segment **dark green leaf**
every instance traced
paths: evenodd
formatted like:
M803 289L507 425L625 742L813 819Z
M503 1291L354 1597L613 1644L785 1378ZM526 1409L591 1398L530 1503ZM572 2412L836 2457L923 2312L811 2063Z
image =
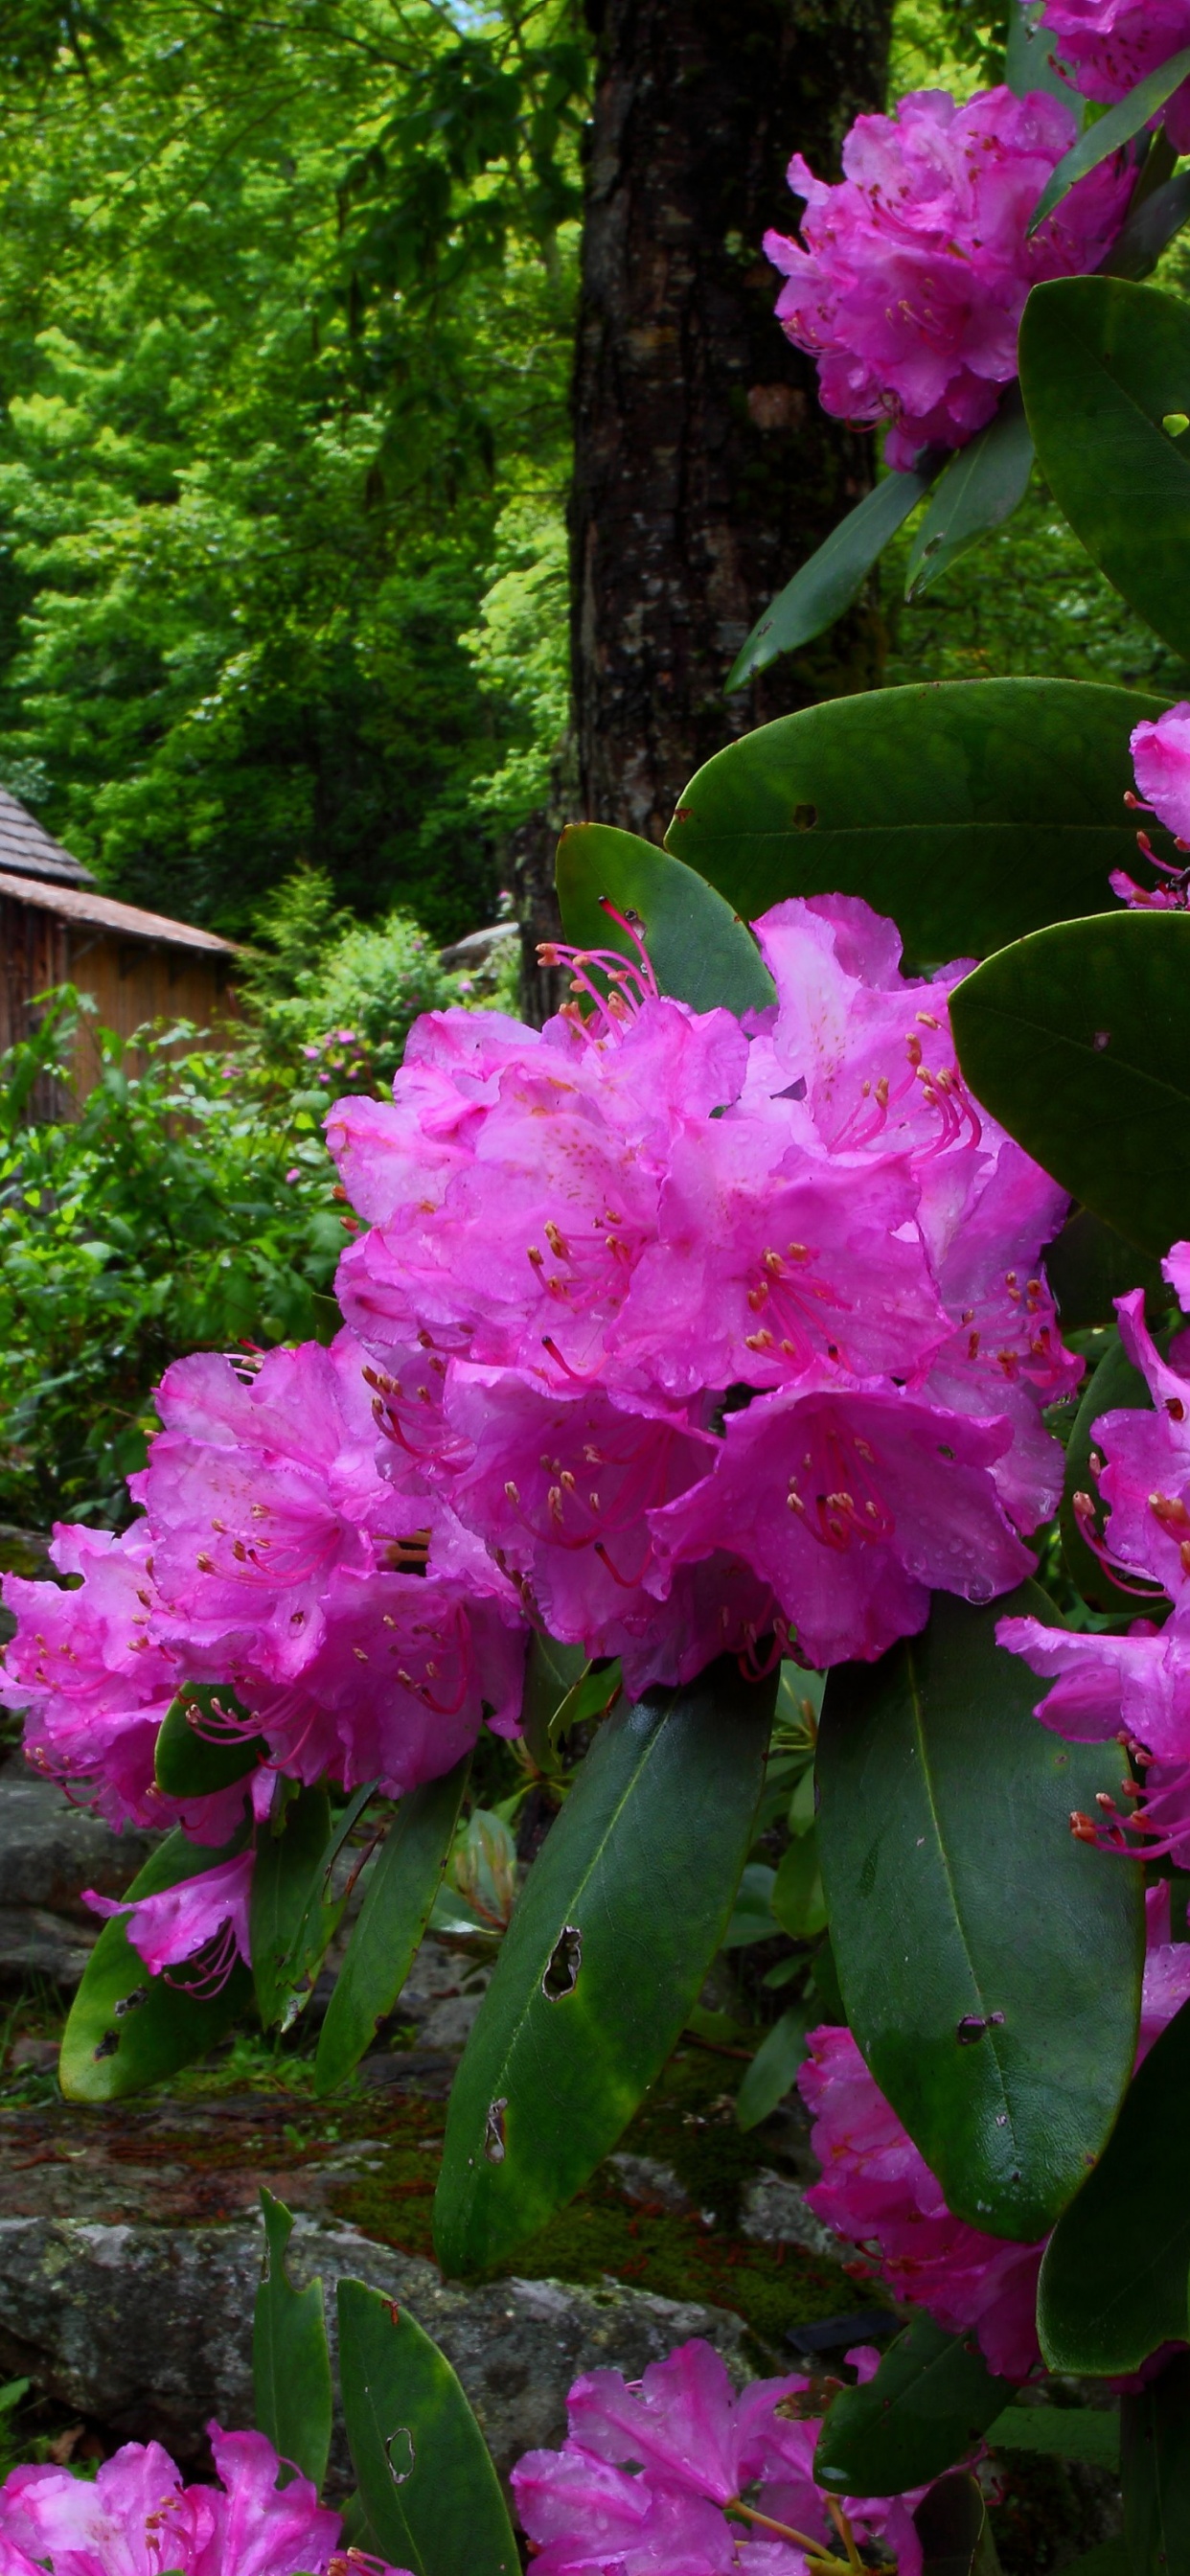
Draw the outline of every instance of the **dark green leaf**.
M1084 131L1053 171L1030 218L1028 229L1030 236L1085 174L1096 168L1140 134L1190 73L1190 48L1186 48L1158 66Z
M1190 2007L1185 2005L1158 2039L1131 2084L1115 2128L1101 2156L1057 2226L1043 2260L1038 2301L1038 2328L1043 2354L1051 2368L1105 2376L1134 2372L1163 2342L1187 2339L1190 2260L1190 2198L1186 2186L1186 2141L1190 2123Z
M787 2009L769 2030L747 2069L736 2097L736 2115L739 2128L746 2130L764 2121L791 2090L805 2056L808 2031L821 2019L817 2006L803 1999Z
M777 1874L769 1864L754 1862L744 1868L736 1892L731 1914L720 1946L725 1949L737 1948L775 1937L779 1928L773 1911L772 1898Z
M1133 208L1099 273L1136 281L1150 276L1167 244L1190 218L1190 174L1171 177Z
M828 1679L818 1751L818 1832L834 1950L850 2025L873 2073L959 2216L992 2233L1031 2242L1045 2235L1105 2142L1127 2082L1136 2043L1143 1944L1142 1876L1134 1865L1072 1838L1070 1810L1093 1807L1097 1789L1118 1786L1119 1748L1066 1745L1031 1716L1039 1686L1022 1661L995 1646L995 1625L1005 1613L1055 1620L1048 1597L1029 1585L984 1609L936 1595L928 1628L870 1665L837 1666Z
M321 2030L315 2062L315 2091L327 2094L350 2075L395 2004L423 1935L452 1843L469 1769L467 1756L447 1774L416 1789L402 1801L374 1867Z
M1118 2535L1065 2564L1063 2576L1133 2576L1132 2564L1124 2538Z
M1128 738L1139 719L1160 714L1164 702L1123 690L1058 680L1009 679L902 687L833 700L759 728L714 756L682 793L666 845L705 877L749 921L785 897L839 891L860 896L897 921L912 959L926 965L997 949L1022 932L1110 904L1109 870L1136 864L1135 832L1122 801L1134 784Z
M523 1739L539 1770L555 1767L550 1728L563 1702L586 1670L588 1659L583 1646L562 1644L540 1631L532 1633L527 1656L521 1720Z
M265 2434L282 2459L291 2462L321 2491L328 2461L332 2424L332 2389L322 2281L317 2278L299 2293L288 2278L286 2252L294 2223L290 2211L264 2187L261 2200L266 2238L265 2258L255 2304L253 2346L255 2428Z
M1055 1297L1064 1333L1115 1325L1115 1299L1138 1286L1162 1305L1170 1301L1158 1262L1142 1254L1117 1231L1087 1209L1077 1209L1044 1254L1047 1279Z
M743 1681L733 1660L724 1657L683 1688L652 1690L633 1708L618 1708L601 1729L528 1877L451 2092L436 2218L439 2257L447 2273L463 2274L499 2261L574 2193L615 2142L674 2045L725 1929L758 1804L777 1675L756 1686Z
M1121 2407L1121 2454L1125 2535L1131 2576L1190 2576L1190 2353L1177 2354L1141 2392L1123 2396Z
M309 1997L320 1961L342 1909L323 1902L323 1885L331 1826L329 1799L321 1788L303 1788L286 1803L271 1829L260 1833L252 1886L250 1935L257 2005L264 2027L289 2026Z
M70 2099L93 2103L121 2099L167 2077L210 2051L251 1996L251 1977L238 1960L220 1993L204 2001L186 1992L187 1967L153 1978L129 1941L123 1919L116 1916L103 1925L65 2026L59 2070L62 2092ZM150 1895L204 1872L233 1856L240 1839L222 1851L196 1847L177 1830L157 1849L126 1891L130 1899Z
M815 2453L814 2474L818 2484L839 2495L894 2495L937 2478L972 2449L1004 2407L1013 2384L990 2373L974 2336L951 2335L921 2312L885 2352L873 2380L842 2391L830 2406Z
M987 2518L986 2506L977 2480L967 2472L954 2471L939 2481L917 2507L913 2517L922 2547L921 2576L997 2576L998 2561Z
M991 2447L1029 2452L1114 2469L1120 2465L1120 2421L1114 2410L1044 2404L1033 2406L1009 2406L987 2429L986 2438Z
M767 1007L774 999L772 983L750 931L701 875L641 838L602 824L568 826L561 836L556 863L557 893L567 940L583 949L611 950L636 962L637 953L629 936L600 907L604 896L622 913L635 915L661 991L704 1011L720 1004L737 1014Z
M187 1686L175 1699L159 1731L153 1760L157 1786L169 1795L183 1799L200 1797L226 1788L255 1769L267 1748L259 1735L231 1734L223 1727L216 1742L197 1731L199 1727L219 1728L218 1716L212 1706L246 1717L231 1691L204 1685Z
M1105 276L1054 280L1032 290L1018 340L1022 389L1041 469L1070 525L1111 583L1176 652L1190 654L1190 454L1161 426L1166 417L1185 415L1190 379L1190 313L1184 301L1155 288Z
M1039 89L1060 97L1074 113L1078 127L1082 127L1086 104L1056 69L1053 60L1054 40L1042 24L1044 0L1021 0L1021 5L1011 5L1008 15L1004 80L1018 97Z
M852 603L886 545L930 489L930 472L907 471L887 473L841 522L766 609L739 654L725 685L729 693L741 688L781 655L799 649L831 625Z
M1123 911L1042 929L988 960L951 996L951 1023L962 1071L974 1095L1067 1190L1140 1248L1158 1257L1190 1231L1190 915L1174 912Z
M602 1720L610 1711L623 1688L620 1658L597 1658L588 1664L579 1678L557 1707L549 1723L548 1738L551 1756L576 1726Z
M816 1832L812 1827L790 1843L780 1862L771 1899L772 1911L783 1931L795 1940L811 1939L825 1929L828 1917L821 1876Z
M1144 1600L1116 1584L1084 1537L1073 1508L1075 1494L1088 1492L1095 1498L1097 1490L1091 1471L1092 1425L1102 1414L1119 1409L1148 1406L1151 1402L1145 1378L1131 1363L1117 1336L1101 1359L1083 1395L1068 1444L1060 1520L1063 1554L1070 1577L1083 1598L1096 1610L1132 1619L1144 1610ZM1106 1516L1100 1510L1096 1516L1101 1530Z
M346 2430L362 2502L378 2549L390 2564L415 2576L519 2576L519 2555L491 2458L460 2383L446 2358L410 2315L356 2279L338 2283L340 2374Z
M992 422L953 457L933 490L928 507L914 535L907 566L906 599L913 601L921 597L979 538L1003 524L1018 507L1028 487L1035 452L1017 385L1009 387Z

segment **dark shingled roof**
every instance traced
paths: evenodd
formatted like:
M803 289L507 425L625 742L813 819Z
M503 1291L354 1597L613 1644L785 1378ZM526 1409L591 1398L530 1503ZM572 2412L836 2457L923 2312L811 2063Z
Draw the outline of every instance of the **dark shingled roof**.
M48 882L35 882L0 871L0 896L15 899L85 927L106 929L127 938L180 949L192 949L213 956L232 958L240 953L234 944L220 935L92 892L90 878L80 887L51 886Z
M95 885L94 875L53 839L9 791L0 786L0 869L5 873L81 889Z

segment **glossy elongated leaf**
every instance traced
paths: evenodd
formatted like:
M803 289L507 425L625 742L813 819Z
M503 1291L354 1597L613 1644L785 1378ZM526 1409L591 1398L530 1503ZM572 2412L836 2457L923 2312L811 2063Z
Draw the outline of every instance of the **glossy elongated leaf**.
M1039 89L1061 97L1074 113L1080 130L1084 119L1086 103L1054 67L1054 39L1042 26L1044 0L1022 0L1009 10L1004 77L1006 83L1018 97Z
M786 2010L767 2033L744 2076L736 2097L736 2119L741 2129L746 2130L765 2120L792 2088L805 2056L808 2032L821 2018L817 2004L801 1999Z
M686 1687L652 1690L634 1707L617 1709L599 1732L522 1892L452 2089L435 2219L439 2257L447 2273L465 2273L499 2261L575 2192L616 2140L674 2045L724 1931L752 1830L776 1692L776 1674L757 1686L743 1681L732 1658L722 1658Z
M1190 2266L1190 2194L1186 2189L1187 2137L1190 2132L1190 2006L1184 2006L1153 2046L1131 2084L1113 2135L1056 2228L1043 2260L1038 2299L1038 2329L1043 2353L1051 2368L1098 2375L1131 2374L1164 2342L1187 2339Z
M560 1643L539 1630L531 1637L527 1656L521 1719L523 1739L538 1768L551 1768L553 1761L551 1727L560 1707L586 1670L588 1659L584 1647Z
M172 1797L197 1798L232 1785L255 1770L266 1748L261 1737L247 1733L234 1735L219 1726L219 1709L239 1711L233 1693L204 1685L192 1685L178 1694L159 1730L153 1761L157 1786ZM205 1728L219 1734L220 1741L200 1731Z
M470 1764L466 1756L450 1772L410 1793L401 1803L374 1867L321 2030L315 2061L315 2091L321 2095L331 2091L351 2074L396 2002L422 1938L452 1844Z
M1083 1492L1095 1497L1097 1488L1090 1466L1093 1424L1106 1412L1131 1407L1147 1407L1151 1401L1144 1377L1131 1363L1117 1337L1104 1355L1085 1389L1068 1443L1060 1520L1063 1554L1067 1569L1080 1594L1093 1609L1132 1619L1143 1613L1144 1601L1117 1584L1085 1538L1074 1509L1074 1497ZM1099 1510L1097 1519L1101 1529L1106 1515Z
M378 2292L351 2278L338 2283L340 2374L345 2425L360 2496L377 2549L388 2563L415 2576L519 2576L519 2555L490 2454L453 2368L407 2310L398 2311Z
M986 2439L992 2448L1011 2449L1113 2469L1118 2468L1120 2457L1120 2421L1115 2411L1087 2406L1052 2405L1009 2406L987 2429Z
M1083 176L1104 162L1140 134L1190 73L1190 48L1185 48L1157 67L1089 127L1056 165L1030 218L1028 230L1030 237Z
M1170 1298L1158 1264L1088 1209L1079 1209L1071 1216L1045 1254L1046 1277L1055 1297L1064 1333L1115 1324L1115 1299L1138 1286L1161 1305Z
M694 870L639 837L601 824L569 825L560 839L556 867L557 893L567 940L580 947L612 950L636 962L637 952L628 936L600 907L606 896L620 912L636 916L661 991L704 1011L720 1004L737 1014L766 1007L774 998L771 980L750 931L715 890Z
M994 2419L1002 2414L1013 2384L990 2373L975 2336L951 2335L922 2312L886 2350L874 2377L864 2385L844 2389L831 2403L814 2455L815 2481L835 2494L893 2495L936 2478L971 2451Z
M1183 301L1155 288L1108 276L1054 280L1033 290L1022 321L1019 349L1022 390L1040 465L1066 518L1107 578L1154 630L1179 653L1190 653L1190 452L1161 426L1167 417L1185 415L1190 384L1190 312Z
M738 690L781 655L799 649L825 630L852 604L884 548L929 491L932 477L929 471L889 472L845 517L764 611L738 656L725 685L728 693Z
M293 2463L320 2491L325 2477L331 2440L333 2399L322 2280L316 2279L299 2292L289 2278L285 2257L294 2222L288 2208L265 2188L260 2195L266 2240L265 2259L255 2301L253 2347L255 2427L267 2436L282 2459Z
M911 602L921 597L978 540L1006 522L1024 497L1032 470L1034 448L1017 385L1007 391L993 420L953 458L933 489L928 507L914 535L907 568L906 597Z
M1163 702L1126 691L1064 681L1010 679L903 687L833 700L756 729L714 756L682 792L666 846L701 874L749 921L786 896L840 892L858 895L896 919L911 957L920 965L987 953L1043 924L1110 905L1109 870L1135 865L1135 835L1122 800L1134 784L1128 738L1139 719L1160 714Z
M272 1830L260 1834L252 1885L250 1934L257 2007L266 2028L279 2023L286 2027L308 1998L322 1956L342 1908L325 1904L322 1895L331 1825L329 1799L321 1788L303 1788L287 1803Z
M1139 282L1151 274L1167 244L1190 219L1190 174L1168 178L1133 208L1102 266L1102 273Z
M999 2562L990 2531L985 2502L977 2480L967 2472L953 2471L931 2488L913 2514L922 2550L921 2576L998 2576Z
M1121 2455L1125 2537L1132 2576L1190 2576L1190 2353L1176 2355L1141 2392L1123 2397L1121 2404Z
M781 1859L771 1897L772 1911L782 1929L794 1940L810 1939L825 1929L828 1917L821 1875L816 1833L812 1824L809 1829L791 1842Z
M1190 1231L1190 914L1123 911L1037 931L984 963L951 996L951 1023L962 1071L974 1095L1065 1188L1142 1250L1158 1257Z
M1069 1746L1032 1718L1038 1683L1023 1663L995 1646L996 1621L1006 1614L1055 1618L1047 1596L1028 1585L984 1610L936 1595L928 1628L871 1665L838 1666L828 1678L818 1750L818 1835L836 1962L850 2025L877 2081L942 2186L950 2210L989 2232L1030 2242L1044 2236L1105 2143L1126 2085L1136 2043L1143 1936L1140 1870L1072 1838L1068 1817L1119 1781L1118 1747Z
M70 2099L92 2103L121 2099L171 2075L215 2046L252 1994L250 1974L237 1960L221 1992L202 2001L185 1989L185 1967L153 1978L129 1940L123 1918L114 1916L103 1926L70 2011L63 2037L58 2075L63 2093ZM175 1830L152 1855L126 1892L131 1899L155 1894L213 1867L242 1847L238 1839L222 1851L195 1846Z
M768 1863L752 1862L743 1869L721 1946L725 1949L747 1946L758 1941L772 1939L780 1929L773 1911L772 1900L777 1873Z

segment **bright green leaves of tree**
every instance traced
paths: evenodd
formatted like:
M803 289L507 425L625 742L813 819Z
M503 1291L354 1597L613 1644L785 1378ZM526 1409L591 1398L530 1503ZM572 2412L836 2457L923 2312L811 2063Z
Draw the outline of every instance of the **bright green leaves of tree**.
M951 1021L963 1073L977 1098L1065 1188L1143 1250L1158 1256L1190 1231L1190 1054L1186 1045L1190 983L1190 916L1139 910L1056 924L990 958L952 996Z
M381 2294L354 2280L343 2280L338 2289L341 2379L345 2422L362 2504L377 2553L412 2576L518 2576L519 2555L490 2456L453 2368L406 2310L396 2311Z
M683 791L665 845L692 870L699 870L746 922L788 896L841 892L858 895L897 921L912 961L930 966L959 955L984 955L1046 923L1110 907L1109 871L1136 863L1135 834L1122 800L1133 783L1128 741L1138 720L1161 713L1161 702L1127 691L1063 681L1009 679L895 689L830 701L760 728L714 756Z
M1094 1806L1096 1791L1118 1785L1119 1749L1070 1747L1033 1719L1038 1684L1022 1663L995 1646L995 1623L1007 1611L1053 1616L1045 1596L1031 1586L984 1611L938 1596L928 1629L870 1665L837 1667L828 1681L818 1750L819 1840L836 1960L849 2020L874 2076L942 2186L950 2209L977 2228L1030 2243L1046 2234L1104 2147L1126 2086L1136 2043L1143 1941L1140 1871L1071 1838L1070 1810Z
M775 1700L776 1678L750 1685L726 1657L685 1687L651 1691L636 1707L619 1709L603 1725L536 1862L511 1924L452 2090L435 2220L439 2256L447 2273L466 2273L500 2261L576 2191L617 2138L672 2049L721 1939L750 1840Z
M326 2474L332 2426L332 2389L321 2280L315 2280L299 2292L289 2278L285 2255L294 2222L287 2208L266 2189L260 2193L266 2238L265 2259L255 2304L253 2350L255 2421L283 2459L290 2462L319 2489Z
M123 1917L113 1917L101 1931L69 2015L63 2038L59 2069L61 2089L68 2098L94 2104L121 2099L171 2075L213 2047L244 2008L252 1991L250 1975L237 1961L219 1993L205 1997L187 1991L181 1969L175 1982L152 1976L128 1938ZM207 1870L232 1854L195 1847L176 1831L160 1846L126 1892L130 1901L159 1892Z
M1019 335L1021 380L1027 412L1043 473L1076 534L1116 589L1176 651L1190 654L1190 451L1183 426L1190 397L1190 311L1182 298L1116 278L1088 277L1051 282L1033 290Z
M596 824L570 826L562 835L557 858L557 888L567 939L584 948L612 950L637 963L639 954L627 932L603 909L603 899L638 922L661 990L703 1011L719 1004L736 1013L765 1008L774 998L772 983L749 930L704 876L631 833Z

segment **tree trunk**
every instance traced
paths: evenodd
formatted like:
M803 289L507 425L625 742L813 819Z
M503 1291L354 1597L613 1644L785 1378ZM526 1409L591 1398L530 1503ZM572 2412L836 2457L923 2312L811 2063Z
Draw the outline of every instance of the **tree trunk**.
M858 111L882 105L892 0L586 0L597 49L597 85L588 164L575 387L576 456L572 500L572 648L581 812L618 824L660 841L692 771L731 738L811 700L871 684L879 668L879 623L862 608L794 663L781 663L728 701L722 687L735 656L767 602L870 484L873 442L831 423L818 405L814 364L789 346L772 315L780 281L759 251L766 226L792 232L798 208L784 181L791 152L801 150L818 174L837 175L840 140Z

